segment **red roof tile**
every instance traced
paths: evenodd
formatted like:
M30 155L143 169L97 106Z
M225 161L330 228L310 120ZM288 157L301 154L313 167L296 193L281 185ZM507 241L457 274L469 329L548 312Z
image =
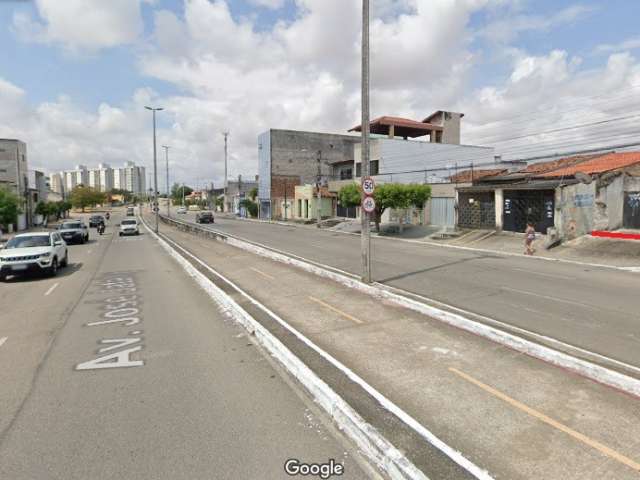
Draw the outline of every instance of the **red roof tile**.
M562 177L573 176L578 172L586 174L594 174L606 172L626 167L640 163L640 152L623 152L621 153L612 153L599 156L571 166L543 174L542 177Z
M475 170L468 170L462 171L450 177L449 178L451 183L469 183L473 181L479 180L479 179L502 174L508 171L507 169L477 169Z
M581 155L563 158L555 160L535 163L527 166L526 168L519 171L519 173L538 174L548 172L562 168L565 168L590 159L601 156L603 154L599 154L595 155Z

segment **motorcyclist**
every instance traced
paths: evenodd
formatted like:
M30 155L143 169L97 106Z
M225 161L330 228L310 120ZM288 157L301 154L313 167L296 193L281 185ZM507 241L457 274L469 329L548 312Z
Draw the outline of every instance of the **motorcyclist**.
M110 214L108 211L105 215L106 220L108 221L110 218Z
M98 232L101 236L104 233L105 229L105 225L104 221L100 221L97 227Z

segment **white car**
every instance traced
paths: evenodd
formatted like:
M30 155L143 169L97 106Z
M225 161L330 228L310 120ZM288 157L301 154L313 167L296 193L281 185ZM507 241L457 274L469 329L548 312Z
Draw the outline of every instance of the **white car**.
M185 207L179 207L176 212L178 214L187 214L187 208Z
M8 276L32 273L43 273L53 276L57 274L59 267L66 267L69 261L67 245L58 232L39 232L19 234L13 237L0 251L0 281L4 281Z
M138 221L134 218L135 219L126 218L121 221L120 227L119 236L128 235L139 235L139 226Z

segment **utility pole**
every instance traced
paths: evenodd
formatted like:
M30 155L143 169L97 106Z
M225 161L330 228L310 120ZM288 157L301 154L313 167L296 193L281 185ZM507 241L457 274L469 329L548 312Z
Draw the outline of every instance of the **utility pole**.
M287 179L285 176L284 181L284 220L286 223L287 219Z
M184 208L185 204L185 184L183 181L182 188L182 205Z
M322 181L321 170L322 150L318 150L317 155L317 183L316 181L317 189L317 228L321 228L321 209L322 205L321 198L321 185Z
M167 208L167 216L170 217L170 200L171 194L170 196L169 174L169 159L168 155L169 149L171 147L163 145L164 150L165 148L166 166L166 176Z
M362 178L369 176L369 158L370 154L369 145L370 122L369 103L369 0L363 0L362 7L362 53L361 100L362 104L361 137L361 150ZM361 246L362 268L362 281L366 283L371 283L372 279L371 272L370 241L370 220L369 215L361 206Z
M225 212L227 201L227 187L228 179L227 181L228 165L228 140L229 132L223 132L224 140L224 179L223 200L223 206L222 211Z
M161 111L164 109L161 107L155 108L147 106L144 108L152 111L153 117L153 146L154 186L154 192L153 196L154 200L155 226L155 233L158 233L159 229L159 219L158 196L158 188L157 165L157 157L156 134L156 111Z

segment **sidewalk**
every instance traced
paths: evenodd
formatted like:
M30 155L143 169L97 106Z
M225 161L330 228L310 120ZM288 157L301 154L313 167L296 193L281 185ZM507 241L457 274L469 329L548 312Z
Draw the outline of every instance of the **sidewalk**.
M640 412L637 399L600 385L417 313L387 304L333 282L224 244L188 234L161 223L161 230L295 327L323 349L346 365L443 441L497 478L627 479L636 478L640 469ZM450 478L429 470L434 467L421 456L421 445L398 436L388 425L379 425L380 412L359 412L431 478ZM350 388L347 384L333 387L340 393ZM357 397L349 400L357 409Z

